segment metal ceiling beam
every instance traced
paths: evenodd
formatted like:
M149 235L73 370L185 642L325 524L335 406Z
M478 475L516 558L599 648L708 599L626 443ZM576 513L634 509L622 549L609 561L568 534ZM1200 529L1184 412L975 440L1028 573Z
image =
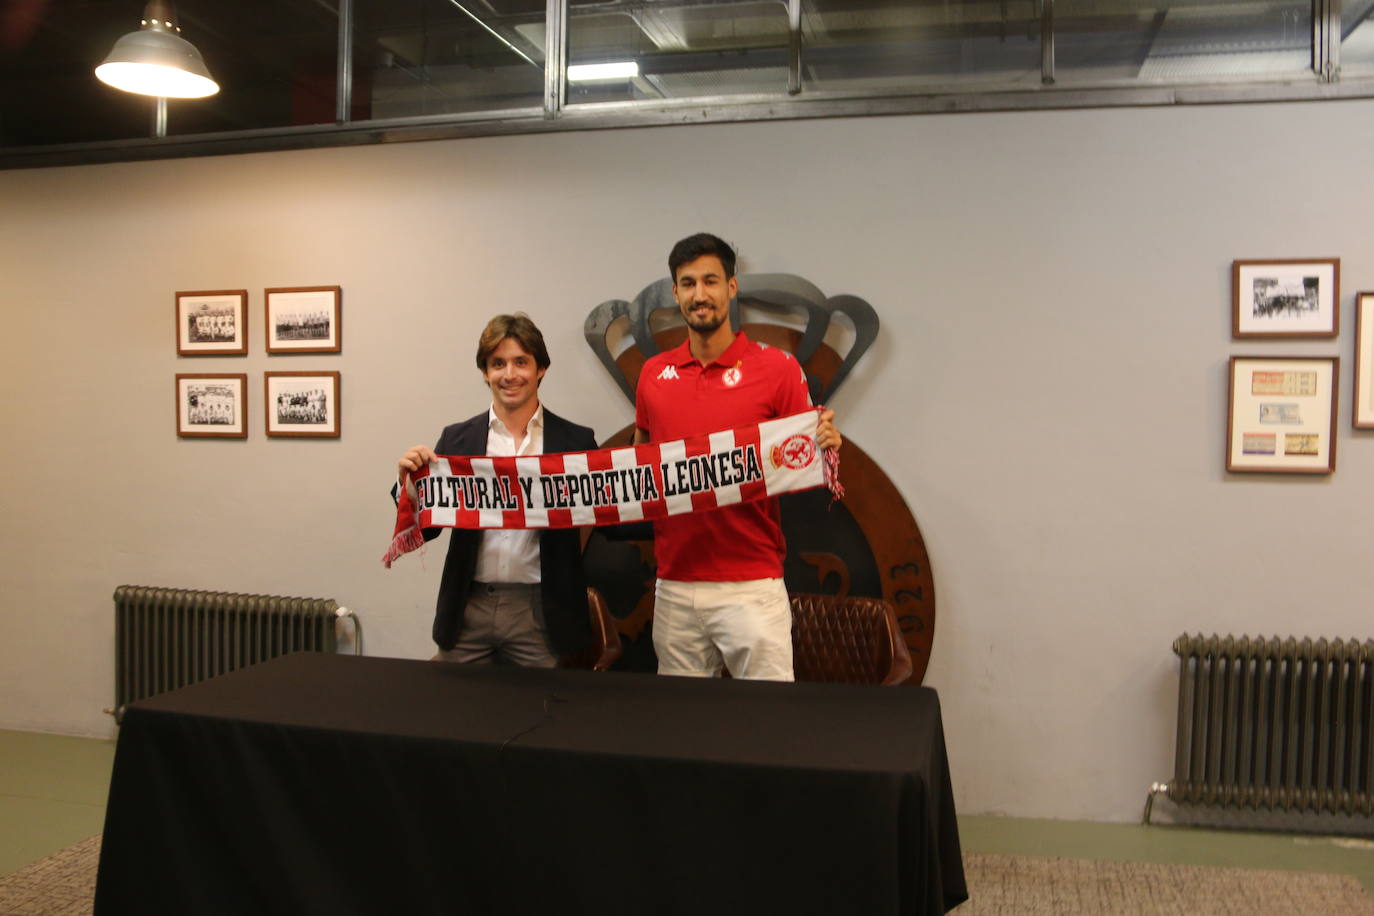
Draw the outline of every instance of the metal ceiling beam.
M466 15L480 27L486 31L510 50L528 63L536 67L543 66L514 44L499 31L457 0L447 0L451 5ZM551 6L555 0L551 0Z
M1053 0L1040 0L1041 82L1046 86L1055 84L1055 40L1053 6Z
M567 58L568 26L566 12L567 0L547 0L545 46L545 90L543 115L546 120L556 119L562 110L567 96L566 68Z
M353 61L354 23L353 0L339 0L338 15L338 47L336 61L336 122L341 124L350 121L353 83Z
M801 0L787 0L788 26L789 31L788 82L787 91L789 95L798 95L802 90L802 44L801 21Z
M1327 82L1333 82L1339 79L1340 64L1341 24L1341 0L1312 0L1312 11L1313 41L1312 39L1313 69L1321 79Z
M603 103L568 106L555 121L544 118L541 108L454 115L168 137L162 140L133 140L40 147L0 149L0 169L46 167L229 154L558 131L817 118L860 117L1056 109L1259 103L1356 99L1374 99L1374 78L1327 83L1313 80L1262 85L1210 84L1190 86L1068 90L1061 88L847 98L810 94L793 100L780 95L688 99L674 102Z

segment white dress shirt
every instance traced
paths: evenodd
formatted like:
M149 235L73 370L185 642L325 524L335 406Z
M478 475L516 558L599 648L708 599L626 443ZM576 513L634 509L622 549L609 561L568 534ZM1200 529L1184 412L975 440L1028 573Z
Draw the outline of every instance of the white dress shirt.
M538 529L489 529L484 531L479 546L474 577L476 582L515 584L538 584L541 580L539 533ZM525 437L518 445L493 408L489 409L489 428L486 454L490 457L504 457L542 454L544 425L542 403L529 420Z

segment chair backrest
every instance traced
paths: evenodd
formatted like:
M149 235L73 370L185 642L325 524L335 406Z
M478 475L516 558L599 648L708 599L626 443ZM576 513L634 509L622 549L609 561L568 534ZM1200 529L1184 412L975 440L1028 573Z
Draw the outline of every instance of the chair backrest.
M587 592L588 615L592 633L592 641L585 649L560 658L560 667L606 671L621 657L622 646L613 615L609 611L608 606L603 596L597 589L588 587Z
M593 633L596 656L591 669L598 671L606 671L621 656L622 648L619 634L616 628L614 619L610 613L605 599L597 589L588 587L587 592L589 615Z
M895 685L905 683L913 673L911 658L897 623L894 607L884 599L827 595L791 594L790 598L793 618L792 629L795 680L801 681Z

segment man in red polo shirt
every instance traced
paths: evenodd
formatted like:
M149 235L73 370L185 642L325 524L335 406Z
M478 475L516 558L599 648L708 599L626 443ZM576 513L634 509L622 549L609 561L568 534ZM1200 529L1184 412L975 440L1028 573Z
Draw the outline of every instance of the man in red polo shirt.
M782 574L786 548L776 498L654 521L657 580L653 637L660 674L718 677L723 664L733 677L792 681L793 677L790 606ZM790 353L757 344L729 327L729 306L738 290L733 249L717 236L701 233L679 241L668 257L674 294L688 327L688 338L681 346L648 359L640 373L637 390L635 442L672 440L726 430L797 413L812 407L802 368ZM818 419L817 443L820 448L838 448L842 440L828 409Z

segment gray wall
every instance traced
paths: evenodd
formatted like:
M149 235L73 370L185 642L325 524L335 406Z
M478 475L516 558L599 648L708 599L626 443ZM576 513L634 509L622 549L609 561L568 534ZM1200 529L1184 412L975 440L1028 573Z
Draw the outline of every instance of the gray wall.
M703 126L500 138L0 173L0 246L3 512L0 537L0 726L96 736L112 732L112 588L133 583L334 597L363 615L369 654L423 658L442 550L380 567L393 518L386 494L397 454L487 403L470 355L479 325L495 310L525 309L544 327L554 357L545 402L608 435L632 420L632 409L580 339L584 315L605 298L628 298L663 272L666 249L679 236L706 227L740 244L746 271L802 273L828 293L857 293L880 310L884 334L834 401L845 432L881 464L911 505L926 537L939 593L936 638L927 683L940 689L959 805L964 812L1127 821L1137 815L1146 785L1170 772L1176 667L1168 645L1181 631L1369 636L1366 590L1374 443L1348 426L1356 289L1374 289L1374 220L1367 162L1374 145L1374 102L1023 113ZM1331 478L1291 479L1224 473L1225 362L1232 353L1341 355L1338 471ZM1341 256L1343 334L1337 342L1237 344L1228 336L1232 258ZM261 340L263 287L340 283L345 293L343 354L266 358ZM341 441L268 441L262 433L262 371L337 368L344 374ZM174 435L173 375L185 371L249 372L250 436L246 442L180 440ZM247 358L176 358L173 291L248 288L252 343Z

